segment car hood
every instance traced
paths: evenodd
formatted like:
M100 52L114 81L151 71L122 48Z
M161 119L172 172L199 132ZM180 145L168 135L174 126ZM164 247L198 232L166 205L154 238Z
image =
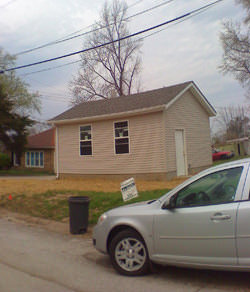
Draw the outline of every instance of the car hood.
M107 214L112 215L130 214L135 212L136 213L140 211L145 209L146 208L152 208L150 207L154 205L159 201L157 200L147 200L149 201L145 201L131 204L115 208L108 211Z

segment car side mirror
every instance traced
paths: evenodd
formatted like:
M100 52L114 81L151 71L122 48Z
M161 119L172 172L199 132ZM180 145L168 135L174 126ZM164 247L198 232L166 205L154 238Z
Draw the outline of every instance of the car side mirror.
M162 207L162 209L166 209L171 210L175 208L176 206L176 198L175 196L171 196L170 199L165 201Z

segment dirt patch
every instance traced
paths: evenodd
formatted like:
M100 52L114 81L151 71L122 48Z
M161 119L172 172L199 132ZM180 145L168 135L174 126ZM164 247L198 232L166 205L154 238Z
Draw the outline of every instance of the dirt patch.
M50 180L28 179L29 178L23 179L13 180L5 178L0 178L0 195L10 195L21 194L32 195L38 193L42 193L51 190L74 190L79 191L97 191L111 192L120 191L120 182L116 181L101 179L70 179ZM178 178L170 181L150 181L136 180L136 184L138 191L154 190L159 189L171 189L173 188L185 180L187 178Z
M64 218L63 222L59 222L51 220L35 217L24 214L17 213L6 210L7 209L0 208L0 218L6 218L8 221L21 223L30 226L42 228L49 231L58 233L63 234L70 234L69 227L69 218ZM76 236L84 238L92 238L92 234L93 226L89 226L87 232L83 234L77 235L73 235L71 236Z

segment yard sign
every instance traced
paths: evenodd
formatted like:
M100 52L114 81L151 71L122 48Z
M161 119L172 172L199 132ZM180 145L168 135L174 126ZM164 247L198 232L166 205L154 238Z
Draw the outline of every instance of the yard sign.
M127 201L138 196L138 194L135 183L134 178L131 178L121 183L121 188L122 196L124 201Z

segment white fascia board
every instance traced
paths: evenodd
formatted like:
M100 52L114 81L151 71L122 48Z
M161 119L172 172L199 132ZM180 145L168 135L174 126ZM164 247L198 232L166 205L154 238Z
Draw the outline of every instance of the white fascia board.
M156 112L165 110L165 105L160 105L158 106L157 106L146 108L117 113L109 114L94 116L79 118L72 119L58 120L52 120L48 121L48 123L56 126L57 125L70 124L80 123L88 121L88 122L95 121L106 120L118 118L144 114Z
M166 110L170 108L184 93L190 89L196 98L205 109L208 113L210 117L217 115L215 110L205 97L194 83L192 82L184 89L173 99L168 103L165 107Z

